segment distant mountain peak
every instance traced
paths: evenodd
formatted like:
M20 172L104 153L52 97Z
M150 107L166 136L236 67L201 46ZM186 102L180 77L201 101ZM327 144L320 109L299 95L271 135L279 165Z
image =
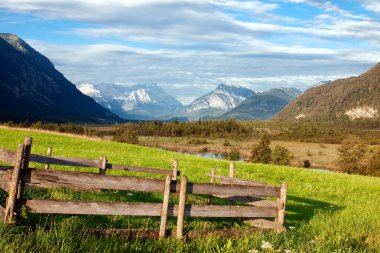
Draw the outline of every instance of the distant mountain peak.
M139 84L131 86L110 84L90 84L86 82L76 86L85 94L94 98L99 103L121 117L130 119L141 120L149 120L158 118L163 115L172 113L178 109L183 108L182 104L173 97L167 94L164 89L157 84L153 82L143 84Z
M251 90L240 86L235 86L223 84L220 84L215 90L197 99L188 106L187 111L190 112L197 111L214 109L218 109L224 111L226 111L235 107L240 103L255 93Z
M220 118L225 119L230 118L234 118L248 120L258 120L256 119L264 120L273 118L275 115L291 101L297 97L301 93L298 89L292 88L281 87L277 88L273 88L263 92L258 92L253 95L231 110L223 114Z

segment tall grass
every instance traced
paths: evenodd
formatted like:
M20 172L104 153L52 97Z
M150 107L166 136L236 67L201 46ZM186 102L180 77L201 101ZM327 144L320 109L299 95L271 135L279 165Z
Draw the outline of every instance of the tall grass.
M236 177L249 178L278 185L285 181L289 184L287 207L287 212L285 217L287 232L282 234L271 232L260 232L236 238L223 238L215 236L181 241L170 238L162 240L144 239L128 240L116 237L106 238L97 238L84 232L86 228L159 228L159 218L104 216L33 215L23 211L16 224L8 226L0 224L0 252L247 252L254 249L264 252L284 252L288 250L295 252L378 252L380 248L380 178L324 172L319 172L298 168L256 164L236 163ZM125 144L81 139L51 134L0 129L0 147L16 150L18 143L22 142L25 136L33 136L33 144L32 153L45 154L48 146L53 146L53 155L94 158L96 159L105 154L111 163L170 169L172 158L178 159L182 176L186 174L191 182L209 182L208 174L214 166L220 175L228 175L228 162L214 159L208 159L156 149ZM32 198L77 199L111 201L139 201L162 202L162 194L151 194L136 192L117 191L83 192L66 189L27 189L25 195ZM185 220L185 230L204 231L217 228L246 227L237 219L212 219L190 218ZM190 200L194 203L201 203L206 200L202 197L191 195ZM272 244L273 250L266 250L261 247L263 240ZM175 218L170 218L168 228L175 228ZM129 174L121 171L106 171L111 174ZM3 205L5 197L4 191L0 196ZM175 203L178 199L174 197L170 200Z

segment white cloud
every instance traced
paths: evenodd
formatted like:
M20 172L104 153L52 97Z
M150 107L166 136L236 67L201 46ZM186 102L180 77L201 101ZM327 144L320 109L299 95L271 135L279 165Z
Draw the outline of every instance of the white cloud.
M89 81L97 83L109 83L110 81L129 85L153 81L164 87L168 92L186 103L194 98L209 92L222 82L236 82L257 90L264 90L276 86L298 87L304 89L320 81L331 80L360 73L380 59L380 53L360 50L334 50L319 48L308 48L297 46L286 47L261 41L253 41L257 45L248 51L222 52L208 52L172 50L156 50L138 49L122 45L108 44L81 45L75 46L48 44L37 41L29 41L31 45L51 59L58 69L73 82Z
M60 45L28 39L31 44L51 59L57 67L61 71L74 83L87 80L98 83L105 82L132 84L154 81L163 86L171 93L185 102L210 91L221 82L240 82L257 89L269 88L273 86L295 86L305 88L318 82L360 73L380 59L380 22L374 19L346 11L332 1L302 0L254 1L222 0L115 0L111 1L95 0L1 0L0 5L0 12L6 10L18 13L26 13L45 22L67 20L75 21L64 30L55 30L55 35L64 37L89 38L92 44L84 45ZM305 20L274 14L285 6L284 2L309 5L318 10L315 16ZM365 6L376 11L378 3L367 0Z
M361 4L368 10L373 12L378 13L380 14L380 2L377 0L363 0L365 1L361 1Z

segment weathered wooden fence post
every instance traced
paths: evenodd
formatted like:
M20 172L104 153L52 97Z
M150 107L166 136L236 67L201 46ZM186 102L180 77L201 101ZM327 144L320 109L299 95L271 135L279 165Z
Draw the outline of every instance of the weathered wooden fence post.
M105 175L106 171L107 161L107 159L105 155L104 155L100 157L100 163L99 170L99 174L104 175Z
M28 169L29 165L29 160L31 152L32 142L32 138L30 137L25 137L24 142L24 152L22 165L22 169Z
M174 159L173 161L172 168L173 173L172 174L172 180L175 181L177 180L178 166L178 160Z
M280 197L277 200L277 215L275 221L276 222L281 225L284 224L285 214L285 207L287 191L288 186L286 182L284 182L281 187L280 193Z
M12 177L9 183L8 192L9 194L6 203L5 214L4 219L6 223L11 223L13 222L14 214L17 198L17 193L19 189L18 184L19 186L20 176L20 172L23 165L24 152L25 146L24 144L20 144L18 147L15 164L13 170Z
M21 169L28 169L29 167L29 161L31 152L32 142L32 138L30 137L25 137L24 140L24 147L23 156L22 165ZM18 183L17 194L17 199L21 199L24 185L21 181L20 179Z
M180 195L178 210L177 227L177 239L182 239L183 237L184 220L185 210L186 198L187 184L188 180L187 176L182 176L181 182Z
M167 220L168 212L169 201L170 195L170 188L172 175L167 175L166 177L164 191L163 202L161 212L161 217L159 233L159 238L161 239L165 237Z
M51 156L52 154L52 147L48 147L47 154L47 156ZM45 164L45 168L44 166L45 169L49 169L50 164Z
M230 168L229 177L234 178L235 176L235 163L234 162L230 162Z

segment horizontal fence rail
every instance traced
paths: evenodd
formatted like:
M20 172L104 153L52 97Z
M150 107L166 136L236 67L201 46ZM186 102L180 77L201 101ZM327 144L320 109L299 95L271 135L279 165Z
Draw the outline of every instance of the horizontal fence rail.
M29 213L52 214L92 215L161 216L160 229L154 234L159 238L164 238L167 234L167 217L177 217L177 239L183 239L184 217L219 217L242 218L246 219L246 223L256 227L274 229L278 231L283 231L287 186L286 182L280 187L272 186L265 183L251 180L235 178L235 163L230 164L230 177L217 175L214 169L211 175L211 183L190 183L185 175L177 182L177 177L180 173L177 159L172 162L172 170L121 165L108 163L106 155L102 155L99 160L94 159L52 156L52 150L50 146L46 156L42 155L31 154L32 138L26 138L16 151L0 149L0 160L12 166L0 166L0 187L9 193L5 208L0 205L0 216L4 218L5 222L10 223L14 222L14 215L24 207ZM119 190L163 193L163 203L91 201L42 199L22 199L23 186L46 188L66 187L76 190ZM166 175L166 180L161 179L131 176L113 176L105 174L107 169L158 174ZM61 170L50 170L48 166L53 165L90 167L99 169L99 173L65 171ZM186 204L187 194L209 195L208 204L200 205ZM212 205L212 196L229 200L229 205ZM179 194L179 204L169 204L171 194ZM29 162L45 164L44 169L34 169L29 167ZM244 203L244 205L232 205L232 201ZM274 218L275 222L268 220L256 218ZM276 201L261 198L277 198ZM221 184L215 184L216 179L221 181Z
M0 149L0 161L2 161L9 164L13 165L15 164L16 156L16 152L14 151L9 150L1 148Z
M38 169L29 169L21 171L21 180L27 185L45 188L64 187L70 187L80 189L98 189L121 190L152 192L164 192L164 181L159 179L125 176L104 176L92 173L78 172L54 171ZM280 197L280 188L271 186L256 186L234 185L230 184L222 185L207 183L188 183L186 189L188 194L219 195L254 196L259 197ZM171 192L178 193L180 192L180 182L176 181L172 181L170 187Z
M22 205L24 205L30 213L64 214L113 215L142 216L161 216L162 203L109 202L54 200L26 200ZM276 209L265 207L243 206L194 205L186 205L184 213L185 217L214 217L249 218L253 216L262 217L274 217L276 214ZM178 205L169 205L167 215L173 217L178 217Z

